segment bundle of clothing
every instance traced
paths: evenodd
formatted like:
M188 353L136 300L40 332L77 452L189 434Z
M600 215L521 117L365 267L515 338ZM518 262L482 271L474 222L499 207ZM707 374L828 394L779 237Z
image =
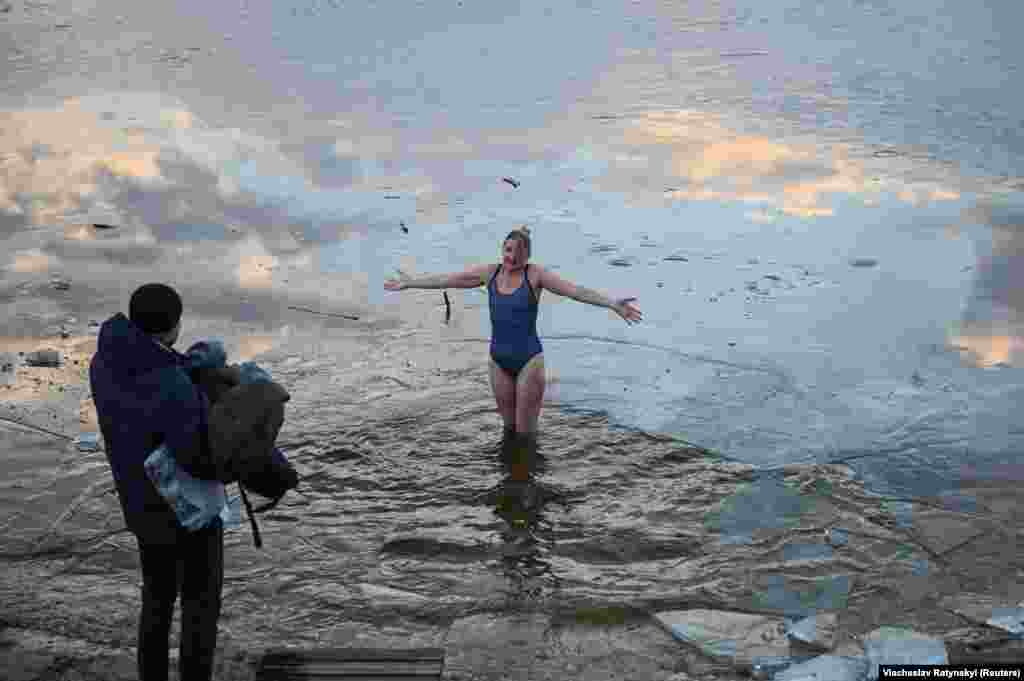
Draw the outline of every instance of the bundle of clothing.
M240 524L239 497L227 498L224 485L237 482L252 526L256 547L263 546L254 514L274 508L286 492L298 486L298 474L274 443L284 420L284 404L291 398L286 390L271 379L267 372L251 361L229 366L223 344L219 339L196 342L185 354L188 370L193 382L203 390L209 399L209 449L218 473L218 480L201 480L193 477L180 467L165 443L153 451L145 461L146 472L160 493L175 511L179 521L187 529L196 530L206 526L216 517L220 517L226 528ZM246 494L246 489L268 498L269 502L253 511Z

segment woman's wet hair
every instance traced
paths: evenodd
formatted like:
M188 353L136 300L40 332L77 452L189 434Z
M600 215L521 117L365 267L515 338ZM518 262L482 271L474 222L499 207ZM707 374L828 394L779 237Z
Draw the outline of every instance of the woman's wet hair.
M531 247L530 232L529 228L525 226L512 230L506 237L503 243L511 239L516 239L522 242L525 246L527 257L529 257L531 253Z
M160 283L151 283L140 286L132 295L129 306L129 319L144 332L148 334L163 334L173 330L180 320L183 309L182 301L178 293L171 287Z

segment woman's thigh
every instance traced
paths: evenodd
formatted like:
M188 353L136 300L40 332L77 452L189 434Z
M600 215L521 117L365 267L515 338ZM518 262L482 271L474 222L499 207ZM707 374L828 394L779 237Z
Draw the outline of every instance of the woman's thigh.
M539 353L533 357L521 371L516 382L516 400L515 404L516 418L516 429L522 432L535 432L537 428L537 422L542 405L546 379L543 353Z
M498 410L503 419L505 427L512 428L515 422L516 392L516 380L501 368L491 358L490 363L490 379Z

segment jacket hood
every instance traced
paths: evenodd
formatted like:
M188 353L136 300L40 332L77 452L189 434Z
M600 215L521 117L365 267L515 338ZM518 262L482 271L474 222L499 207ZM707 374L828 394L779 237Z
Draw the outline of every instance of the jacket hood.
M117 313L102 324L99 334L96 354L103 360L105 365L118 374L126 376L134 376L169 367L181 366L181 356L174 351L163 346L144 332L122 313Z

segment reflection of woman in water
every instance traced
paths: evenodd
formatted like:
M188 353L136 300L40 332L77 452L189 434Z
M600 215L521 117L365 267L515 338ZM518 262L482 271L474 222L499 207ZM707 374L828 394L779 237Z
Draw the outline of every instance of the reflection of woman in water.
M505 439L499 446L499 456L505 475L493 491L494 513L507 523L500 534L503 541L501 563L509 583L508 598L515 603L534 602L558 590L562 583L547 557L553 548L554 534L550 521L544 517L545 506L552 501L565 505L565 497L535 479L546 470L546 459L536 447L536 441L509 441Z
M399 279L388 279L384 285L387 290L398 291L408 288L473 288L484 285L488 288L492 326L490 377L498 411L503 419L506 437L514 433L531 436L535 433L545 386L543 351L536 329L539 298L542 289L582 302L612 309L629 324L642 318L639 308L631 302L636 298L612 300L600 292L573 284L540 265L529 266L530 248L529 230L525 226L509 233L503 243L503 259L501 263L472 266L461 272L412 278L399 271Z

